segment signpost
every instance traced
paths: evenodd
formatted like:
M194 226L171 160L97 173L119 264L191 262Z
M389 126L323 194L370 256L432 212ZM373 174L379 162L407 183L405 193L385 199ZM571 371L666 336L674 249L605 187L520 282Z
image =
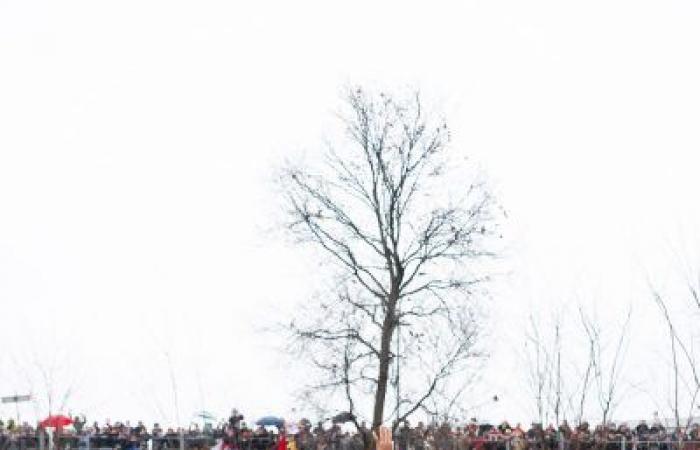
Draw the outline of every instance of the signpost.
M19 403L24 402L30 401L32 399L32 395L16 395L12 396L2 397L1 400L2 404L9 403L15 403L16 405L17 422L17 426L20 426L21 422L20 421L19 407Z

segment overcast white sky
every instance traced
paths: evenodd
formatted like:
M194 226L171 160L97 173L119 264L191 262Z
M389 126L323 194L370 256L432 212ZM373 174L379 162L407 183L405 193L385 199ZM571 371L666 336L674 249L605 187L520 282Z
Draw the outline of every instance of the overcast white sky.
M700 3L693 1L609 1L309 2L123 1L45 2L0 0L0 357L0 395L43 389L38 365L54 376L56 385L73 386L69 408L95 418L177 421L171 380L177 382L179 421L187 424L194 410L205 408L222 415L235 405L248 415L289 414L296 381L283 366L271 340L257 328L287 313L308 293L315 267L280 239L271 171L283 158L318 145L338 103L340 89L349 82L391 87L417 86L443 105L455 134L455 145L483 166L509 213L509 249L503 270L513 273L494 288L492 335L499 338L479 402L496 392L503 398L497 408L481 408L481 416L527 418L531 412L513 374L522 340L519 330L528 311L583 299L599 301L598 314L612 324L630 301L636 302L635 345L629 352L629 377L636 383L655 383L642 347L659 337L644 281L645 270L661 285L673 285L674 270L668 248L676 246L690 259L698 257L700 109ZM649 417L655 406L638 394L616 414L623 418ZM25 404L24 417L43 413ZM14 408L2 405L0 416L14 415Z

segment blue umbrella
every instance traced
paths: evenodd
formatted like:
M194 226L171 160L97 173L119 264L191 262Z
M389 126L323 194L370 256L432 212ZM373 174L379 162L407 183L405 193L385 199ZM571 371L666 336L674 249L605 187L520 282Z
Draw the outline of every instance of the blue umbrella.
M201 419L205 426L209 423L213 422L216 420L216 416L208 411L200 411L193 416L197 418Z
M196 417L202 419L206 422L209 421L214 421L217 419L215 415L214 414L204 410L201 411L196 413L195 413L194 417Z
M262 426L274 426L278 428L281 428L284 424L284 420L281 418L273 416L266 416L261 418L256 421L256 424Z

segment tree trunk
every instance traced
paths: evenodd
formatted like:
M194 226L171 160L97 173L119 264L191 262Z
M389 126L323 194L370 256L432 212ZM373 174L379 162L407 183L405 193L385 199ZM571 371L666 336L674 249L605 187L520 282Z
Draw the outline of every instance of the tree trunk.
M390 363L391 363L390 348L393 331L395 327L395 308L396 300L390 297L386 315L382 327L381 345L379 359L379 371L377 381L377 388L375 398L372 429L377 431L383 421L384 406L387 390L388 379Z

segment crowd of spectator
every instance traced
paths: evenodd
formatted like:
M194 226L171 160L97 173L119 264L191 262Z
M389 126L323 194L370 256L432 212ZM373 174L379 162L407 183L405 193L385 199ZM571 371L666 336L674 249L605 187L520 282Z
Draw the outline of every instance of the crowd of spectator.
M623 424L599 425L592 429L586 422L572 428L565 420L558 428L551 425L545 428L538 424L533 424L526 428L518 424L512 426L506 422L499 425L481 424L473 421L463 426L452 426L448 423L425 425L421 422L412 427L406 422L395 428L394 437L396 450L619 450L623 449L632 450L677 450L681 441L683 450L700 450L700 426L694 424L688 429L668 429L660 424L649 425L643 421L633 428ZM363 446L361 434L370 432L363 423L358 433L344 432L336 425L327 430L319 427L313 430L308 429L297 434L295 441L300 450L361 450Z
M24 422L19 426L12 418L6 422L0 420L0 450L48 449L51 445L56 450L100 449L145 450L149 447L153 450L180 449L180 439L186 439L188 450L196 449L207 450L215 444L216 437L224 435L224 430L201 430L195 423L189 429L171 428L163 429L157 422L149 431L142 421L132 424L128 421L111 423L108 419L102 426L97 422L88 425L84 417L75 417L70 427L65 427L51 432L47 429Z
M684 450L700 450L700 447L694 447L694 441L700 440L700 428L695 424L689 429L670 430L659 424L649 425L645 422L641 422L635 427L630 427L625 424L616 424L599 425L592 429L586 421L572 428L565 420L559 427L550 426L544 427L538 423L526 428L518 424L511 426L507 421L497 426L472 422L464 426L451 427L447 424L426 426L420 423L415 427L411 427L406 423L397 429L395 437L399 450L507 450L526 450L530 449L547 450L618 450L624 448L631 450L671 450L682 440L684 444Z
M55 450L106 449L133 450L165 450L169 449L208 450L214 447L218 450L282 450L280 443L288 450L364 450L366 442L371 442L371 432L364 422L358 428L332 423L320 422L315 426L308 420L304 419L275 428L260 426L248 427L240 415L233 415L229 420L215 425L209 423L202 429L196 423L186 429L178 428L162 428L157 422L149 430L143 422L87 423L84 417L75 417L72 425L49 435L45 429L27 423L17 424L14 420L0 421L0 450L48 449L51 444ZM592 427L585 422L573 427L565 421L558 426L534 424L526 428L518 424L511 426L507 421L497 426L473 421L462 426L418 423L412 427L407 421L394 428L394 441L396 450L680 450L700 450L700 427L697 423L687 428L666 428L660 423L647 424L644 420L634 426L609 424Z

